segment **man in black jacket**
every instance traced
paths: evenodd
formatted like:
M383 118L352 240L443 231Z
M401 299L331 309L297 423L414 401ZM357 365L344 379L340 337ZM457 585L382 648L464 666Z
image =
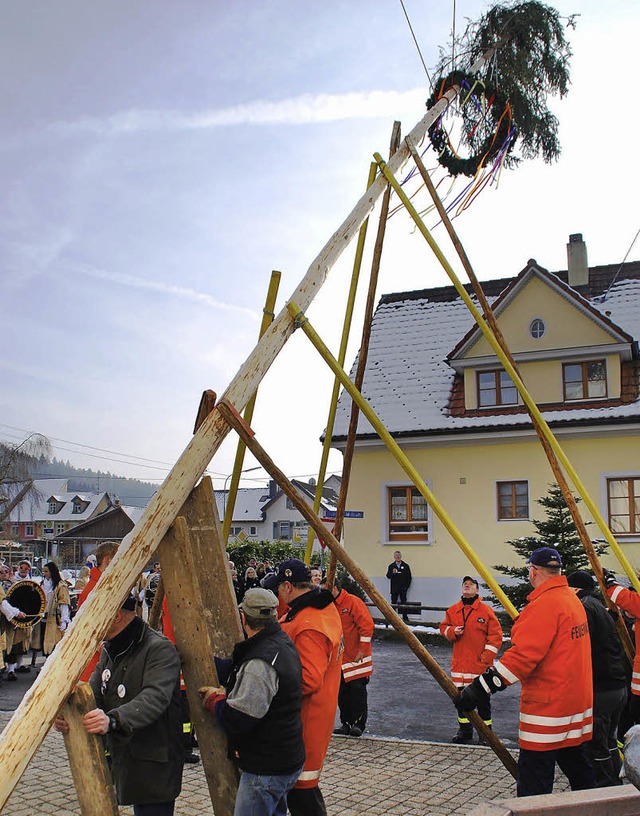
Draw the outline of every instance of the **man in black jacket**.
M240 606L242 623L248 639L236 644L230 666L225 667L221 661L216 660L220 678L227 688L206 687L201 689L204 707L216 716L228 736L230 757L235 759L242 772L235 804L234 816L287 816L287 793L292 789L302 769L305 757L301 723L302 683L301 665L296 647L277 622L277 599L271 591L259 587L247 591Z
M117 614L106 635L99 662L90 679L97 707L83 716L83 725L88 733L105 735L112 762L112 768L119 805L133 805L134 816L172 816L176 799L181 789L184 754L182 743L182 722L179 685L180 661L176 650L170 641L152 629L135 614L135 599L130 595ZM64 733L69 727L59 716L55 722L55 729Z
M623 651L613 619L601 602L595 596L595 581L587 571L578 570L568 576L567 581L583 604L587 617L591 643L594 695L593 718L593 738L586 746L594 769L598 788L621 784L619 777L621 764L617 744L618 723L627 698Z
M391 604L397 604L397 612L402 615L404 621L408 624L409 620L405 606L407 598L407 592L412 580L411 570L408 564L402 560L402 555L399 550L394 552L394 561L389 565L386 576L390 581L390 588Z

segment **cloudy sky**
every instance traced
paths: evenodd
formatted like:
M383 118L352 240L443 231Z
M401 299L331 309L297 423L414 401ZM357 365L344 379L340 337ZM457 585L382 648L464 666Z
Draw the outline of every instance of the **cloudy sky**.
M5 340L0 363L0 439L15 441L34 430L53 438L57 455L78 465L159 480L187 444L202 390L222 392L254 345L271 269L282 270L279 310L324 244L362 194L373 151L386 154L394 118L407 133L422 116L429 85L398 0L325 0L320 4L289 0L136 0L126 3L109 0L0 0L0 99L5 121L0 137L1 222L0 261L0 319ZM537 160L501 174L499 186L486 191L455 222L480 279L515 275L531 257L550 270L566 268L566 243L570 233L583 232L592 264L621 263L639 227L637 138L640 122L634 91L640 4L634 0L558 0L562 14L580 13L575 31L568 31L574 52L570 95L552 105L560 120L561 160L550 167ZM254 425L264 446L291 477L316 473L332 378L298 331L270 370L260 391ZM446 284L446 278L403 212L389 220L379 293ZM404 1L429 70L450 37L453 2ZM308 314L314 325L336 351L353 253L344 254ZM235 446L228 440L210 466L219 486L230 471ZM487 7L477 0L457 0L457 29ZM347 357L350 364L358 345L359 325ZM342 457L332 453L330 468L339 472ZM629 257L640 258L640 240ZM442 227L433 234L445 243Z

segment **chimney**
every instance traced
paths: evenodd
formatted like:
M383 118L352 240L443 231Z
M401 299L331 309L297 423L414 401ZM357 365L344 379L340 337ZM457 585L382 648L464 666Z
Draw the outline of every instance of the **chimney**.
M272 499L277 495L278 489L276 482L273 480L269 480L269 485L268 483L269 491L269 498Z
M588 286L589 282L589 272L586 246L581 233L569 235L569 242L567 246L568 272L568 284L573 287Z

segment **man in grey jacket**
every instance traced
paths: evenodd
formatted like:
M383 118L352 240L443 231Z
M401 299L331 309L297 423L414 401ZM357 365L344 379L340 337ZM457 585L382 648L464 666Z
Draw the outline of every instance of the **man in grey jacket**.
M128 597L107 632L99 663L89 679L96 699L96 708L84 715L83 724L88 733L105 735L112 762L112 768L119 805L133 805L135 816L172 816L176 797L180 794L183 767L182 726L179 683L180 661L174 645L135 615L135 599ZM61 733L68 730L68 724L59 716L54 725Z

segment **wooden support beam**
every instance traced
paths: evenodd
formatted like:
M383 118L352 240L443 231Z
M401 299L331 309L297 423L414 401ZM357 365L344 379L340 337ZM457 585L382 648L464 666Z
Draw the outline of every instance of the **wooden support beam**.
M354 385L361 392L367 363L375 301L384 240L389 211L390 200L392 189L388 186L382 198L378 226L372 261L363 322L362 333ZM347 437L343 454L343 468L334 528L334 533L337 540L341 540L345 512L360 411L356 402L352 401ZM393 126L390 144L390 159L399 148L401 135L401 124L397 120ZM327 585L332 587L334 583L337 563L336 557L332 552L327 575Z
M92 656L136 578L160 543L184 503L228 433L228 425L215 408L204 420L146 509L134 530L123 539L115 556L96 587L78 612L65 636L58 645L54 656L46 662L0 737L0 766L4 770L0 780L0 811L4 805L52 725L56 713L77 682L84 667ZM359 200L313 261L291 298L303 309L307 308L323 285L329 272L357 232L388 184L380 176ZM285 306L234 377L224 394L225 398L240 409L245 406L294 329L293 318ZM421 139L458 93L460 87L454 86L427 112L410 133L416 143ZM404 143L388 164L392 172L398 171L410 153ZM495 49L491 49L470 68L475 73L492 55Z
M522 388L526 388L516 363L506 342L492 308L487 299L464 248L412 139L408 137L407 142L411 155L439 214L470 282L483 312L483 316L505 356L518 376ZM527 409L534 428L547 458L555 479L560 489L600 587L604 599L609 609L618 609L607 595L601 563L588 533L570 486L554 450L546 435L539 418L539 413L533 410L527 405ZM630 665L634 665L635 649L622 615L615 615L616 626ZM455 274L451 279L454 286L460 283Z
M181 509L180 514L163 539L159 548L166 594L185 681L192 722L197 733L201 757L215 816L233 816L238 778L236 768L227 757L227 739L215 717L203 709L198 690L201 686L219 685L213 655L231 656L234 645L243 639L243 635L210 477L206 477L193 491Z
M218 404L218 409L229 425L235 429L253 455L276 482L298 510L329 548L331 552L357 582L398 633L400 637L410 648L452 700L457 698L458 690L446 673L400 617L357 563L350 557L337 539L326 528L321 520L298 494L296 490L286 476L275 464L255 438L255 433L246 424L237 410L229 403L223 401ZM517 768L515 760L493 731L487 727L477 711L466 714L484 740L494 751L507 770L516 778Z
M95 699L89 683L80 682L64 706L61 712L69 726L69 731L64 735L64 739L76 792L80 806L81 816L118 816L119 812L114 788L104 752L104 742L100 736L87 733L82 723L83 715L96 708Z

